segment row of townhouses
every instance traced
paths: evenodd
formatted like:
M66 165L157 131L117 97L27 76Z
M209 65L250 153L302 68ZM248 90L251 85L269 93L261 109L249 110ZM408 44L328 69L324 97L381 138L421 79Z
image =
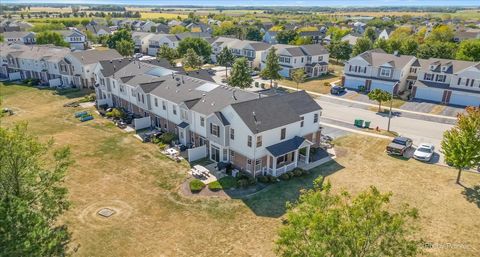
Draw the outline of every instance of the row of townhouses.
M244 40L234 38L222 37L210 38L210 34L206 33L193 33L189 32L175 35L171 34L158 34L142 32L133 32L132 35L135 45L135 51L154 56L162 45L166 45L171 48L176 48L181 40L187 37L200 37L205 39L212 45L212 51L211 60L216 63L218 55L225 46L231 51L234 56L247 58L251 68L256 69L263 69L265 66L265 62L268 51L273 47L276 48L282 70L279 73L284 77L289 77L292 71L300 68L304 69L308 77L318 77L328 72L328 66L329 54L326 48L318 44L304 45L300 46L276 44L272 45L264 42Z
M71 49L78 50L85 50L88 46L88 40L85 34L78 29L72 28L72 29L53 31L58 33L63 36L64 41L68 43ZM27 31L12 31L10 32L6 32L2 33L5 42L9 43L26 44L36 44L36 33Z
M368 91L377 88L390 92L397 95L409 95L411 99L416 99L454 105L465 106L480 106L480 62L475 62L441 59L432 58L428 59L419 59L413 56L394 54L388 54L381 50L375 49L363 53L349 60L345 65L344 70L343 85L348 88L357 89L362 86Z
M122 60L103 61L95 68L97 104L113 107L121 107L142 117L138 119L150 126L177 134L180 143L192 147L187 151L190 160L206 157L216 162L232 163L235 167L250 172L269 174L277 176L309 161L310 149L318 146L320 134L319 119L322 109L310 96L303 91L289 94L268 96L216 84L209 76L195 72L190 74L171 66L167 62L120 59Z
M50 45L34 45L12 44L4 43L0 45L0 58L1 62L0 71L0 77L4 79L14 80L27 79L39 79L41 83L53 87L59 86L83 88L92 88L95 84L93 71L100 60L109 60L123 58L116 50L94 50L76 51L72 52L69 48Z

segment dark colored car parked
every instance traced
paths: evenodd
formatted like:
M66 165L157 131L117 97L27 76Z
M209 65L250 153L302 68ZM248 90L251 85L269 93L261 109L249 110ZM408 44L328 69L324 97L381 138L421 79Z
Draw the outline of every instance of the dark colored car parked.
M333 95L338 95L344 93L346 91L344 87L340 86L332 86L330 90L330 93Z
M390 155L396 155L403 156L406 151L407 150L412 147L413 142L410 138L402 137L395 137L392 141L386 148L386 152Z

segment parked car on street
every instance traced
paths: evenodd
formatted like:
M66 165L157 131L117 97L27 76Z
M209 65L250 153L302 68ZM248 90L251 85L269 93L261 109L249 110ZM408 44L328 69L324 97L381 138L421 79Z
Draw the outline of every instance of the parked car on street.
M392 141L386 148L386 152L390 155L396 155L403 156L406 151L410 148L411 148L413 143L411 139L406 137L395 137Z
M420 161L424 161L429 162L432 158L434 154L434 145L425 143L421 143L415 151L413 155L413 158Z
M345 92L345 88L344 87L335 85L336 86L332 86L330 90L330 93L333 95L337 95L341 94Z

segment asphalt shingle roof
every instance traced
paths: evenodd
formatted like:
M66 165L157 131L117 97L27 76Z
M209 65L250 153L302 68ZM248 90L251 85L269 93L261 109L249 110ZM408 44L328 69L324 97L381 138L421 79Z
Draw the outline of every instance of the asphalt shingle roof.
M297 136L294 137L288 140L266 147L267 150L275 157L281 156L288 153L293 151L299 148L305 140L305 138Z

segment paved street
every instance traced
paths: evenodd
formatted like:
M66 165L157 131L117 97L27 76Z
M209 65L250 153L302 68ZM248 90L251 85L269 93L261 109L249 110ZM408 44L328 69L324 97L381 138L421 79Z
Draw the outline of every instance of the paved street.
M452 125L424 120L416 119L405 117L393 117L391 121L391 130L399 133L400 135L412 138L415 146L421 143L431 143L435 145L437 152L440 148L440 143L444 132L452 127ZM322 114L323 122L326 124L332 123L333 125L342 126L343 123L346 128L347 124L353 124L354 119L359 118L367 121L371 121L371 128L379 127L381 129L387 129L388 120L387 116L383 116L371 111L343 105L343 104L334 103L318 99L317 101L323 109ZM443 163L443 159L440 155L440 162Z

